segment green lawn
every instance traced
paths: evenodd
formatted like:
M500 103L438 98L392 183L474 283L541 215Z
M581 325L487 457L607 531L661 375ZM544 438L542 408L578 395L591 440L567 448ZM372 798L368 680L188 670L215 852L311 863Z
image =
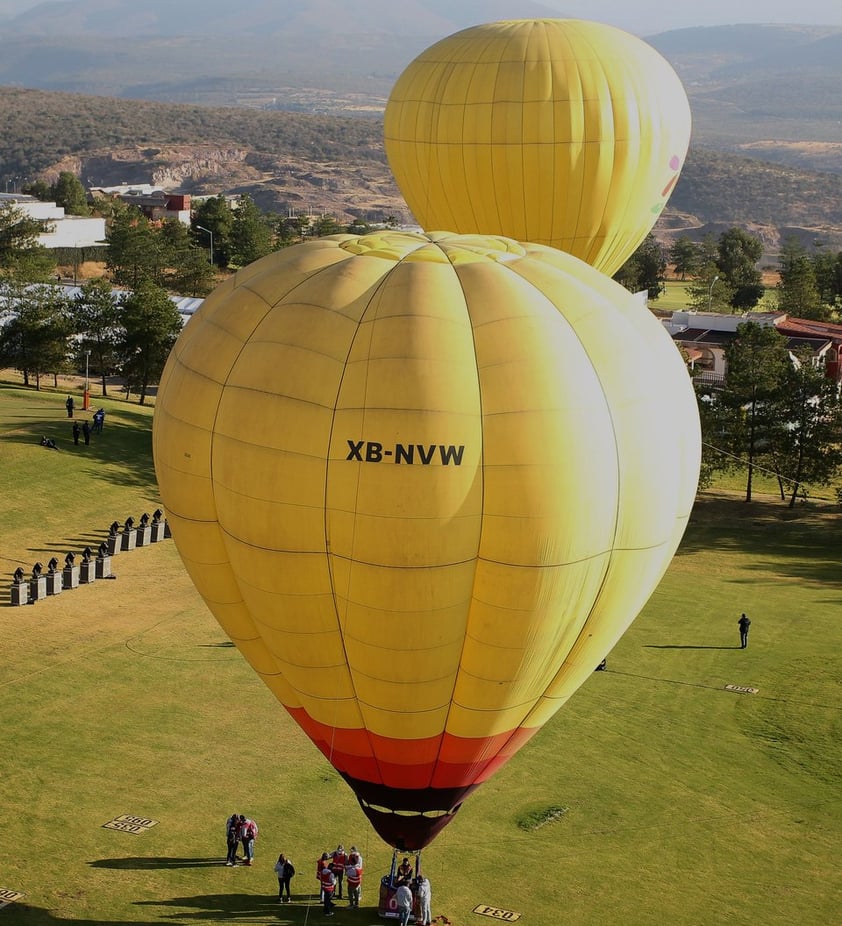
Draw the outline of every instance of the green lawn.
M658 299L650 302L651 308L661 311L672 312L690 308L690 296L687 291L687 286L691 285L692 281L669 280L664 283L665 289ZM760 303L756 308L757 311L773 311L776 307L776 299L774 289L767 289Z
M472 911L481 903L520 913L522 924L657 926L825 926L838 921L842 897L842 723L839 710L842 681L842 529L837 509L811 502L791 511L768 495L749 506L721 491L701 495L679 554L650 602L608 659L607 671L596 673L561 712L499 774L477 791L423 857L433 888L433 913L459 925L492 922ZM323 849L355 843L366 859L362 910L337 909L334 924L376 924L376 884L390 857L345 785L269 694L213 621L187 579L171 540L114 557L115 582L102 580L28 607L0 607L0 716L4 737L0 800L6 832L0 851L0 890L21 892L24 899L0 911L0 921L21 926L120 924L306 924L323 919L314 894L313 861ZM39 393L0 383L0 574L7 590L13 569L102 540L109 524L158 506L150 455L151 409L108 398L105 432L88 447L73 447L60 391ZM234 810L254 815L261 828L254 868L224 868L224 820ZM272 862L282 850L296 862L295 903L277 907ZM102 827L121 813L160 821L140 836ZM753 618L749 649L739 650L736 620L743 609ZM532 830L518 825L547 817L553 808L565 809L553 821ZM60 441L58 453L38 446L42 433ZM755 688L755 694L728 691L727 685Z

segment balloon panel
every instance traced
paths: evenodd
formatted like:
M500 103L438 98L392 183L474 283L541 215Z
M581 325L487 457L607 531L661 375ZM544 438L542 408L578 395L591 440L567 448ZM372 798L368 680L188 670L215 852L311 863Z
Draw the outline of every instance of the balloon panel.
M410 64L396 82L386 108L384 122L386 152L393 174L409 207L422 227L465 233L499 234L549 245L573 253L609 275L615 272L642 242L662 210L686 154L690 130L689 106L681 83L669 64L647 43L611 26L579 20L545 19L490 23L461 31L431 46Z
M419 847L432 839L479 780L493 773L591 672L642 606L672 556L693 500L700 448L694 396L678 352L660 325L624 290L569 254L493 237L386 234L319 242L315 261L304 244L260 261L249 277L193 316L168 363L152 429L157 473L174 538L194 582L218 620L281 702L355 790L365 811L386 841ZM217 337L245 290L253 311L253 328L209 360L201 332Z

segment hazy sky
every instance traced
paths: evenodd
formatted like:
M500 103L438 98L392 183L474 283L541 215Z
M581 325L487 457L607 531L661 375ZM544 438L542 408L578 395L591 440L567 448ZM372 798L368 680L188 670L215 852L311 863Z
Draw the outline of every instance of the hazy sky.
M544 5L558 10L559 15L600 21L612 24L637 34L651 34L686 27L741 23L792 23L842 25L842 2L838 0L671 0L567 0L541 0ZM44 0L0 0L0 14L11 15L20 13L37 5ZM137 5L142 7L144 0L137 0Z
M650 34L687 27L743 23L786 23L842 25L842 2L838 0L671 0L571 0L540 0L546 5L559 10L559 15L600 21L612 24L638 34Z

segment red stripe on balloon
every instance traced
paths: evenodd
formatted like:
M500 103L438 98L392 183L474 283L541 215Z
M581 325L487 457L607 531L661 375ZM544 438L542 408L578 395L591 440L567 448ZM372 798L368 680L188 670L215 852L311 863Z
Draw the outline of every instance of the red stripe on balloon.
M444 733L433 737L418 739L399 739L377 735L362 729L339 729L320 723L309 716L303 708L287 709L299 725L338 771L353 778L402 789L427 788L462 788L488 779L537 732L537 728L519 728L489 737L465 738Z

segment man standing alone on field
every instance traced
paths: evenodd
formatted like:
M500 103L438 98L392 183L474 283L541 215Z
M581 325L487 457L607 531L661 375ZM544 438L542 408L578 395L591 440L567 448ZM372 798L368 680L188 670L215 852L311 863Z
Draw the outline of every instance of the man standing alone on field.
M747 648L747 641L749 629L751 622L745 613L742 614L738 622L740 634L741 648Z

